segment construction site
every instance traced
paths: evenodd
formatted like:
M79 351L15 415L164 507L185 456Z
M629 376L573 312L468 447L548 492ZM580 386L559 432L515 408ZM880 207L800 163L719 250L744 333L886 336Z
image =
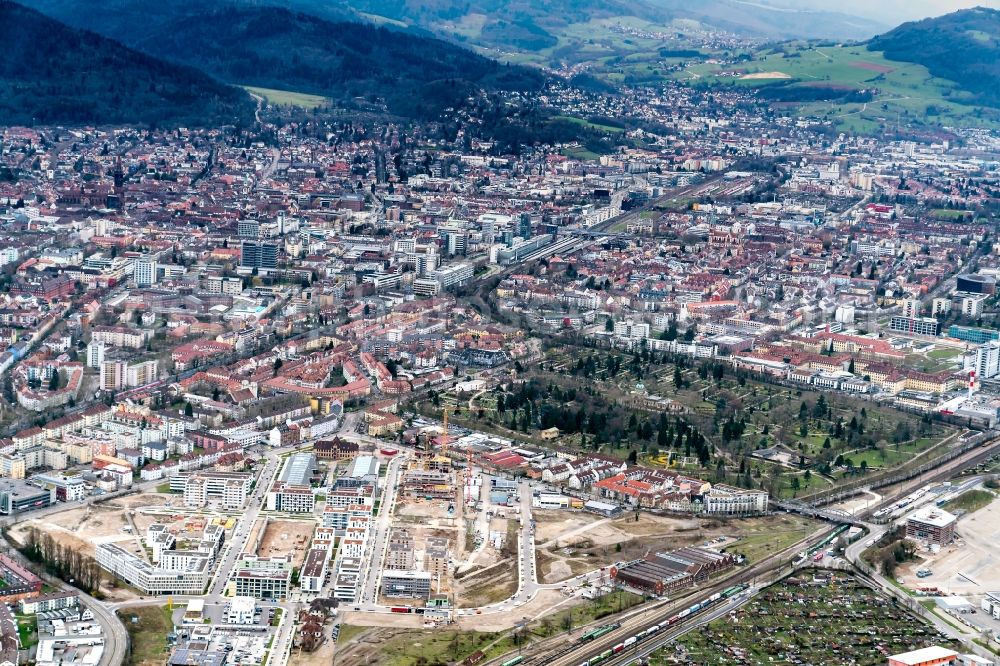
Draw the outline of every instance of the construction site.
M274 557L290 555L293 568L298 568L302 566L310 546L311 539L317 524L312 520L282 520L265 518L258 521L261 525L257 532L251 534L251 538L248 542L248 548L257 543L256 554L263 557Z

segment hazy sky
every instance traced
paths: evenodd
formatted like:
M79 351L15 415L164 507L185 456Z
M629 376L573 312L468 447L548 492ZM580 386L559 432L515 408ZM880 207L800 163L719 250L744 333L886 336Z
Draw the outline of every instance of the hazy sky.
M818 8L822 8L871 18L892 25L911 20L939 15L965 8L980 6L1000 9L1000 0L807 0L803 3Z

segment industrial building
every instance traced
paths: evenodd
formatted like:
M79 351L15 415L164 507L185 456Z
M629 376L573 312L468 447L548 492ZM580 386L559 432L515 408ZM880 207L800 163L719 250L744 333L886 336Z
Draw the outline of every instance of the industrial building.
M55 503L56 490L40 488L20 480L4 478L0 480L0 514L9 515L25 511L47 507Z
M960 663L960 656L958 652L938 646L931 646L922 649L890 656L888 660L888 666L946 666Z
M613 567L610 574L616 581L635 588L660 595L705 582L711 576L736 566L737 560L734 555L696 547L687 547L675 551L651 554L644 559L632 561L620 567Z

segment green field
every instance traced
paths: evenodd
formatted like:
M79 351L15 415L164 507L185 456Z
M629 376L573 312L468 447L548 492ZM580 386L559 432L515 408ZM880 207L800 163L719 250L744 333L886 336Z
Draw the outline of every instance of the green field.
M247 86L243 87L251 93L261 96L270 104L276 106L291 106L300 107L306 109L313 109L324 105L330 101L326 97L289 91Z
M928 357L936 359L951 359L962 355L964 353L961 349L947 348L940 348L932 351L928 352Z
M19 642L21 650L28 650L38 643L38 636L36 626L36 618L32 615L25 615L17 614L15 618L17 625Z
M620 133L625 132L623 128L591 122L592 121L570 116L556 116L555 119L567 121L592 129L603 132L612 133Z
M996 495L989 491L980 489L973 489L962 494L945 504L943 508L952 512L960 511L964 513L971 513L979 509L986 507L996 499Z
M808 536L816 530L816 523L806 518L792 514L774 515L774 520L761 524L762 529L750 532L738 539L735 544L726 544L726 550L744 555L750 563L754 563L789 547Z
M600 155L581 146L577 148L563 148L562 153L568 157L580 160L596 160L600 158Z
M901 123L953 124L963 126L979 126L997 123L997 112L967 105L971 98L950 81L932 76L923 65L888 60L879 52L873 52L860 45L815 48L812 44L794 43L763 52L749 62L731 65L696 64L678 73L675 78L697 85L705 83L730 87L764 87L780 84L795 88L831 88L844 91L868 89L876 91L872 102L842 103L835 101L795 103L802 113L830 121L843 128L858 131L871 131ZM746 78L768 73L781 74L788 78Z
M165 606L157 606L122 610L120 616L128 631L130 639L131 653L130 663L134 666L157 666L166 662L168 651L167 634L173 631L172 612Z
M389 666L414 666L441 663L456 663L478 650L482 650L489 659L517 649L517 645L509 633L468 632L445 630L419 630L404 632L382 643L376 653L380 656L379 663Z

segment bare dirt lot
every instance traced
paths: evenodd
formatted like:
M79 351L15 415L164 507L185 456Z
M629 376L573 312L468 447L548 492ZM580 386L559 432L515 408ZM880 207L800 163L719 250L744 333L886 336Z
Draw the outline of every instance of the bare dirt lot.
M535 511L533 516L537 522L536 539L540 582L555 583L617 561L645 556L656 543L665 546L668 540L671 548L698 542L704 538L700 532L701 522L694 519L679 519L662 517L641 513L637 522L633 513L614 520L583 512L553 511Z
M743 80L759 80L782 79L791 79L791 76L782 72L772 71L774 72L763 72L748 74L739 77Z
M593 514L567 511L537 511L532 514L536 520L537 563L540 582L555 583L618 561L642 558L653 552L676 549L686 546L707 544L714 548L733 547L753 561L773 548L779 550L805 536L812 529L810 521L793 516L783 515L759 518L725 520L661 516L640 512L637 521L634 513L615 519L607 519Z
M125 512L142 508L162 506L168 500L167 496L151 493L120 498L104 503L73 508L71 504L66 510L23 522L12 530L13 537L21 541L26 530L33 527L50 534L59 542L92 556L96 545L103 543L115 543L129 549L136 541L136 535L125 529L134 527L141 532L153 521L137 512L131 516L131 523Z
M292 567L301 567L306 555L316 524L309 520L272 520L268 522L257 551L257 555L268 557L292 554Z
M997 556L997 543L1000 536L1000 500L994 500L991 504L959 519L956 530L959 539L936 554L921 548L918 554L923 560L900 568L899 577L901 582L912 589L923 587L936 587L944 593L967 595L979 595L1000 589L1000 560ZM922 579L915 577L915 571L920 568L927 568L932 571L932 575Z

